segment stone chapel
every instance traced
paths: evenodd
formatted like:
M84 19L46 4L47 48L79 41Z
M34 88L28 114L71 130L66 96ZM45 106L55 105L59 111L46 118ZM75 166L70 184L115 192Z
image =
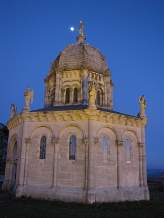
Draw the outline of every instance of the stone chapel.
M67 46L57 57L54 61L49 71L45 80L45 96L44 107L40 109L32 110L30 108L33 92L30 88L24 91L25 102L23 112L17 113L16 106L12 104L10 110L10 118L7 124L9 131L9 135L5 179L3 186L3 190L10 190L15 193L17 197L25 196L29 197L47 199L55 199L64 201L89 203L98 202L109 202L143 200L149 200L149 193L147 185L146 160L145 147L145 128L147 121L145 113L146 103L145 97L141 96L139 100L140 112L135 116L118 112L113 109L113 101L112 97L113 87L111 72L101 52L87 43L84 31L84 24L80 22L79 33L75 43Z

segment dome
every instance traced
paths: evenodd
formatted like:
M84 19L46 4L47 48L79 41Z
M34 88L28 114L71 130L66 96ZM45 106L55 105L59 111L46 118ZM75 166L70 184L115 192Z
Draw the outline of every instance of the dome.
M77 42L74 44L67 46L57 57L53 63L50 72L56 71L57 68L59 71L66 70L72 70L87 69L101 74L107 71L108 67L105 61L105 59L98 49L91 46L85 42L86 38L84 31L84 25L82 21L80 21L79 35L77 37Z
M60 70L71 70L86 69L91 70L98 73L102 73L108 70L108 67L106 63L105 64L105 59L103 55L101 54L99 50L85 43L75 43L77 44L70 45L65 48L58 56L54 62L52 66L52 68L57 68Z

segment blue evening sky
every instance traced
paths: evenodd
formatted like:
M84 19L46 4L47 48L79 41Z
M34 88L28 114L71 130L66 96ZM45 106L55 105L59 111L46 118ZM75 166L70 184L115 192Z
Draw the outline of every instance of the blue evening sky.
M0 122L5 123L9 116L10 103L16 103L19 112L22 110L24 102L23 91L28 87L33 88L35 93L32 109L43 107L44 87L44 79L49 69L50 65L60 51L61 51L69 44L75 42L76 33L68 31L70 26L78 27L81 19L84 21L88 43L100 49L105 56L108 63L112 71L112 76L114 84L114 109L121 112L135 115L139 112L138 97L143 94L147 97L147 110L148 122L146 139L148 163L148 168L164 168L164 99L164 0L0 0L0 105Z

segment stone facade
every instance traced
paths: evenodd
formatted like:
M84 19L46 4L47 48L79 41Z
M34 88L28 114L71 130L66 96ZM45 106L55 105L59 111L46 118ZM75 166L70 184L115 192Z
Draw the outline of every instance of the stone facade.
M30 111L30 104L33 93L30 89L25 92L25 108L22 113L14 114L8 122L9 134L9 139L5 181L3 187L5 190L13 190L18 197L23 196L28 196L36 198L55 199L66 201L72 201L89 203L98 202L107 202L131 200L149 200L149 192L147 186L145 143L145 127L147 120L145 113L146 102L143 95L140 99L140 112L138 116L133 116L120 113L113 111L112 89L113 85L110 71L106 66L105 60L98 50L91 47L85 43L85 36L81 24L78 39L76 44L72 46L72 50L66 48L56 59L45 81L45 106L41 109Z

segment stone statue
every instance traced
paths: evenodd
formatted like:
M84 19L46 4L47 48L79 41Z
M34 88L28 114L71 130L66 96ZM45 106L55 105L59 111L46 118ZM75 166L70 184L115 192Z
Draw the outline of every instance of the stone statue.
M144 118L145 116L146 104L146 100L144 96L144 95L140 96L139 99L140 109L139 116L140 118Z
M10 118L13 118L17 113L16 107L15 104L11 104L10 109Z
M96 91L95 86L92 82L89 92L89 107L94 108L96 108Z
M29 111L30 109L30 105L32 101L33 95L33 90L32 90L28 88L28 89L25 90L24 94L25 100L25 104L24 111Z

